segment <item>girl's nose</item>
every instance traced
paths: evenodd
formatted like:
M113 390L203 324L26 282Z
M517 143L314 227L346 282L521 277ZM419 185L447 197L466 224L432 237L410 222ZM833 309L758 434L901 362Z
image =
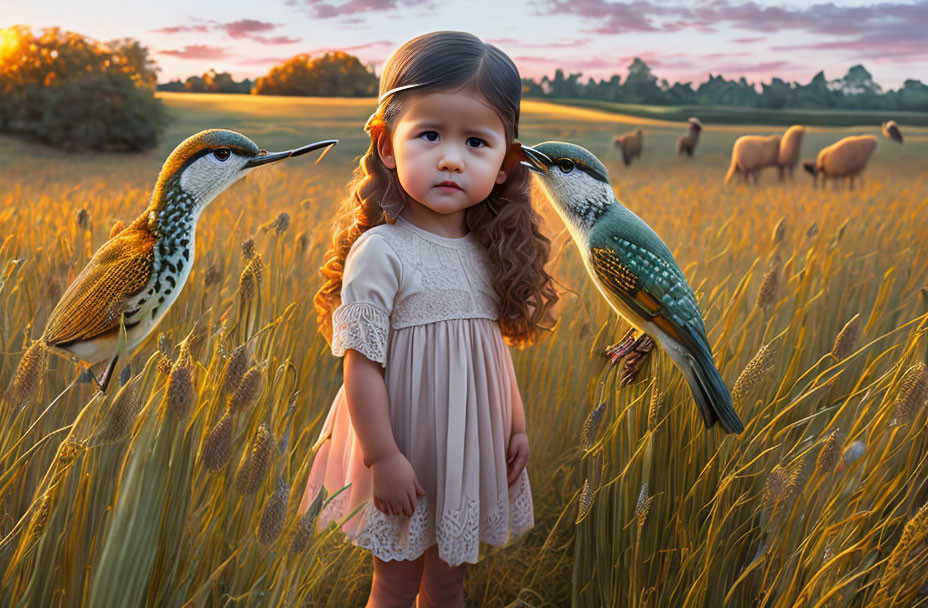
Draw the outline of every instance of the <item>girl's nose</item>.
M438 164L438 169L447 171L460 172L464 169L463 157L457 147L458 146L446 145L442 149Z

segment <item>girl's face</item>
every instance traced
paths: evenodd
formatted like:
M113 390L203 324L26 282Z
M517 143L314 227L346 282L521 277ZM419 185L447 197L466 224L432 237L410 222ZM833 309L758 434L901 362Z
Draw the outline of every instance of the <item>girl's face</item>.
M461 211L486 199L495 185L506 180L502 165L509 147L503 123L494 109L477 94L466 89L461 91L410 95L390 134L378 140L378 151L385 166L396 170L402 187L413 201L433 212L445 215Z

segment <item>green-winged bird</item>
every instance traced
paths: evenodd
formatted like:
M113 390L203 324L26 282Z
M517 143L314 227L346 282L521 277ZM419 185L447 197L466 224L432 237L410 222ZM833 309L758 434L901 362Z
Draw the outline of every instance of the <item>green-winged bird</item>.
M684 375L707 429L717 422L727 433L740 433L744 426L733 407L730 394L714 363L703 320L694 294L668 247L650 227L616 198L605 167L593 154L580 146L563 142L545 142L533 147L523 146L527 166L534 171L555 209L566 225L579 250L588 274L612 308L634 328L621 342L606 350L613 364L626 357L626 377L633 375L653 346L652 338L661 346ZM636 339L634 329L645 334Z
M155 328L181 292L193 266L195 231L200 214L212 200L255 168L336 144L337 140L325 140L284 152L268 153L242 134L229 130L213 129L200 132L183 141L170 155L161 169L148 206L136 220L109 238L98 250L65 292L51 313L40 341L51 350L85 364L90 371L97 363L109 362L97 385L104 392L116 365L120 322L124 319L127 352L132 353Z

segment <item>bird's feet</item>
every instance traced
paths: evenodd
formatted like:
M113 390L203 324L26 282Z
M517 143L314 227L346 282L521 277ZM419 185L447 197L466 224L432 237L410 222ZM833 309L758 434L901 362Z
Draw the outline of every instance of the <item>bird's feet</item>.
M654 342L648 335L644 334L636 338L634 329L629 329L621 341L605 349L604 355L609 359L613 365L617 365L621 359L625 359L622 375L622 384L626 385L633 381L647 360L648 356L654 348Z

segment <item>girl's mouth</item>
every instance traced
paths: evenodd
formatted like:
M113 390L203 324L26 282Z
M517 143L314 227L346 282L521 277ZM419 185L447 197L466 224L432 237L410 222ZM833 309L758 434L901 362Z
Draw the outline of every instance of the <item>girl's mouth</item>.
M437 188L444 190L462 190L460 186L456 183L452 181L446 180L436 185Z

